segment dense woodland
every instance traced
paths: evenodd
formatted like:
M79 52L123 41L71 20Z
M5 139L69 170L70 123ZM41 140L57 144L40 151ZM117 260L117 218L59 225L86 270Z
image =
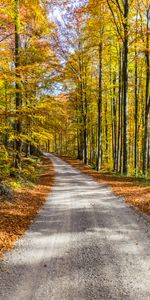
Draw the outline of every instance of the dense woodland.
M21 170L23 159L42 150L50 151L60 155L70 156L81 159L86 164L90 164L99 171L112 172L133 176L143 176L147 179L150 175L150 4L149 0L91 0L87 1L5 0L0 0L0 113L1 117L0 128L0 171L3 176L8 175L14 170Z

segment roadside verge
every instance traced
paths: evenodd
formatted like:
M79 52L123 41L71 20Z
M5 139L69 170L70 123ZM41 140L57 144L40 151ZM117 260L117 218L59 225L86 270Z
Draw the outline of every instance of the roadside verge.
M84 165L80 160L63 157L60 158L62 159L73 166L81 171L86 174L93 177L97 182L107 184L111 186L113 191L117 196L121 196L125 198L125 201L147 215L150 215L150 182L143 179L139 179L121 176L118 176L110 174L100 173L93 169L89 166Z
M24 234L27 229L32 222L39 210L46 200L47 196L51 190L54 183L54 168L51 160L47 158L43 157L40 167L42 171L37 184L32 187L26 187L18 189L14 194L13 198L4 200L0 198L0 257L8 250L12 249L17 239Z

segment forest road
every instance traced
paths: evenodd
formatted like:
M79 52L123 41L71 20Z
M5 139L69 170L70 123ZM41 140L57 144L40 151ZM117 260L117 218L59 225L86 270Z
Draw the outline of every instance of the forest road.
M96 183L90 176L85 175L60 159L52 156L53 161L56 173L56 180L52 191L49 195L46 203L24 236L16 243L16 247L6 255L4 260L0 265L0 300L82 300L86 299L95 300L110 300L124 299L145 300L150 299L150 244L148 236L149 218L144 217L125 204L123 200L112 193L111 189L104 185Z

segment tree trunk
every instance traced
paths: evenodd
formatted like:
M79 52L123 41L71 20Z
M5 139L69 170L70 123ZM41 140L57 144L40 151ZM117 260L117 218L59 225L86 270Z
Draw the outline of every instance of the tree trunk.
M88 102L86 90L87 89L87 85L86 80L87 82L86 75L87 71L85 67L84 70L84 74L85 72L84 77L84 163L87 164L88 164L88 124L87 120L88 116Z
M124 32L123 51L123 94L123 173L126 174L128 173L128 13L129 11L128 0L125 0L124 5Z
M101 129L102 123L102 51L103 53L102 40L99 45L99 87L98 104L98 133L97 140L98 138L97 153L97 170L98 172L101 168L102 160L102 127Z
M137 171L138 165L138 67L137 52L136 45L135 48L135 117L134 115L135 123L135 132L134 139L135 137L134 144L134 165L135 173L137 176L138 170Z
M55 129L54 142L54 153L57 154L57 134Z
M7 90L7 81L5 81L5 125L7 128L8 124L8 114L7 116L8 112L8 105ZM3 142L6 149L8 148L8 139L9 137L7 131L6 130L8 129L5 129L4 140Z
M149 119L150 101L150 62L149 53L150 49L149 44L149 33L150 27L149 29L150 17L150 6L147 11L147 24L146 43L146 49L145 53L146 63L146 85L145 104L145 109L144 132L143 151L143 172L146 176L148 168L148 151L149 153L148 146L148 135L149 127L148 129L149 123Z
M16 110L16 125L15 123L16 131L16 142L15 140L16 147L15 166L16 168L20 168L21 164L21 158L20 156L21 152L22 144L21 140L20 135L22 131L22 126L21 122L20 109L22 105L21 95L20 76L19 72L20 62L20 25L19 6L19 0L15 0L15 68L16 80L15 84L16 92L15 98Z
M115 100L116 90L115 86L116 84L116 74L114 74L113 83L113 89L112 106L112 140L113 156L113 170L116 171L117 171L117 123L116 119L117 115L116 106L116 98Z
M60 156L62 156L62 149L63 151L62 146L62 133L61 131L59 136L60 144Z
M79 159L82 160L83 160L84 156L83 154L84 150L84 113L83 96L83 55L82 44L80 41L78 46L79 48L79 78L80 76L79 91L80 98L79 109L80 114L79 117L79 137L80 141L79 143L80 147L79 152Z
M121 103L122 93L122 51L120 47L119 52L119 82L118 99L118 135L117 152L117 171L121 173L121 165L122 145L121 143L122 139L122 129L121 131L122 125L122 107Z

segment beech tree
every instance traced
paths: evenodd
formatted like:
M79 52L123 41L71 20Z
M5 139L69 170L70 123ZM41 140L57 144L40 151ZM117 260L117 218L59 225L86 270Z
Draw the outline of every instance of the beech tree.
M81 2L75 10L71 10L72 20L79 19L74 23L66 22L66 26L71 31L79 33L73 39L73 35L66 35L72 38L71 43L65 50L64 64L65 80L65 85L68 84L68 93L75 102L71 104L74 117L71 124L77 129L75 137L77 151L75 155L86 163L90 162L93 165L99 170L106 170L135 175L148 172L149 164L149 95L149 59L149 49L148 44L149 36L147 6L136 1L101 1L91 0L82 5ZM63 36L68 32L63 29ZM144 93L147 100L143 101ZM63 27L59 24L59 31ZM71 54L67 49L72 49Z
M6 151L9 153L12 165L19 170L21 167L22 156L30 154L31 146L35 148L38 144L39 138L44 141L51 135L45 123L49 122L49 126L51 126L50 120L48 121L47 114L51 112L52 97L47 97L44 91L51 95L52 86L59 73L59 61L51 44L52 38L52 34L54 27L53 23L49 21L45 3L40 3L40 1L34 1L32 4L27 1L14 0L9 2L5 1L0 4L1 22L1 58L0 62L1 66L1 79L0 83L1 87L0 103L2 120L1 128L1 144L4 144Z
M80 159L86 164L90 164L100 172L114 172L127 175L142 176L148 177L150 172L150 47L149 43L150 25L150 8L149 1L112 0L62 1L42 1L6 0L0 2L0 32L1 36L0 43L0 113L1 117L0 132L1 151L8 157L11 164L20 170L22 166L22 159L31 154L38 148L64 155L72 156Z

